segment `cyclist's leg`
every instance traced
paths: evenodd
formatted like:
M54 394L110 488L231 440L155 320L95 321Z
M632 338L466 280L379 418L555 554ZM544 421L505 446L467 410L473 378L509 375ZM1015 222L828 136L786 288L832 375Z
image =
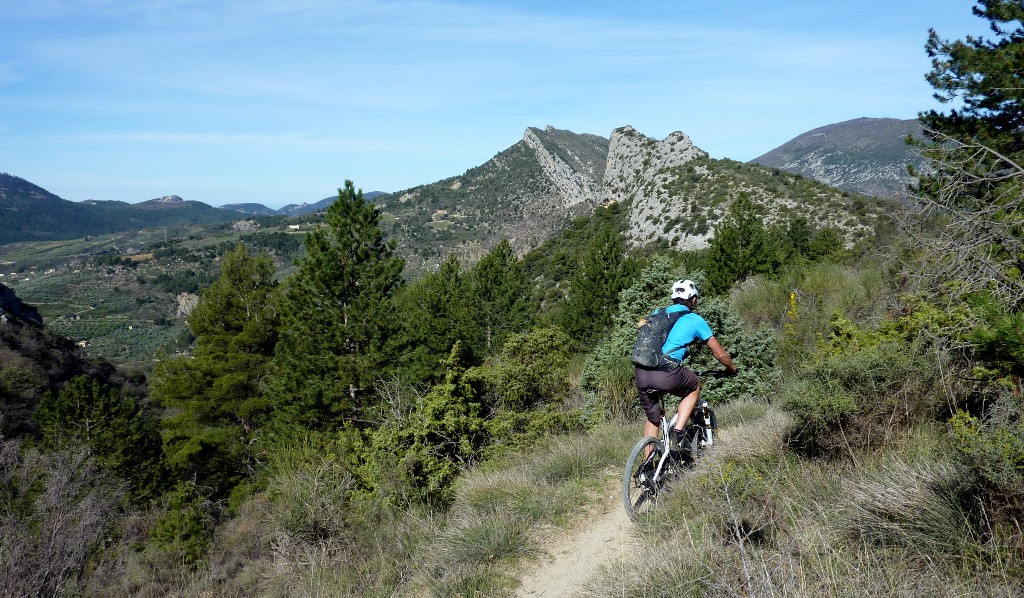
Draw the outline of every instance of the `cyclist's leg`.
M644 437L658 437L660 423L664 415L659 397L662 391L656 388L657 378L652 371L637 368L635 372L635 380L641 405L646 415L643 433Z
M699 377L689 369L685 367L675 371L673 394L681 397L677 410L677 418L671 436L676 439L676 443L671 443L674 449L678 444L678 439L685 428L698 400L701 389L701 383Z
M675 429L679 430L683 430L693 411L699 398L700 390L699 383L697 388L685 396L681 399L677 408L677 418L675 424Z

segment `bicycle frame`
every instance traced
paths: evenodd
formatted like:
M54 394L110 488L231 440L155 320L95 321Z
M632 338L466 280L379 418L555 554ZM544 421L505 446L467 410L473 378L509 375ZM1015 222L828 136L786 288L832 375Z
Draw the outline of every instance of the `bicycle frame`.
M664 417L661 418L660 429L660 437L667 449L668 445L670 432L678 418L678 413L675 413L670 420ZM658 463L652 476L655 483L660 482L664 465L666 461L670 458L671 451L663 449L661 458ZM659 403L662 408L662 413L664 411L663 395L659 397Z
M623 498L626 511L630 518L636 521L641 511L657 496L667 477L680 474L678 466L691 467L698 454L714 444L714 433L718 427L716 415L706 398L699 398L683 431L678 450L671 450L670 434L678 419L678 410L674 410L671 418L662 417L656 435L641 438L633 448L627 461L623 479ZM661 413L665 415L665 398L669 393L662 391L657 393L657 400ZM714 376L716 372L699 372L699 376Z
M701 398L695 406L690 418L698 429L695 448L699 451L714 444L714 430L716 426L715 415L706 399ZM664 443L666 450L662 451L662 455L652 475L655 483L660 483L665 464L672 456L669 447L669 435L678 418L678 413L674 413L671 419L661 417L660 430L660 440ZM659 404L664 414L664 392L659 395Z

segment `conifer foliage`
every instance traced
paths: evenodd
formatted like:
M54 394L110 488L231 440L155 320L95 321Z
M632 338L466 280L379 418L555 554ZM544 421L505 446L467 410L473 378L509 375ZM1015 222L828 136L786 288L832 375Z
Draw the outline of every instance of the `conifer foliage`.
M472 355L479 353L479 343L474 342L479 336L475 322L469 315L469 300L464 273L457 258L452 254L436 271L427 273L419 280L405 288L395 302L395 311L402 314L403 332L398 340L400 363L414 379L432 383L439 381L445 373L439 364L457 342L462 341L468 359L472 360Z
M596 234L589 243L578 267L570 280L568 294L556 322L577 342L589 347L609 327L616 305L618 293L625 286L629 267L623 241L610 218L603 218Z
M947 112L932 110L919 115L932 144L924 149L933 169L920 178L920 199L940 223L936 235L924 238L932 250L926 254L935 270L927 279L944 296L954 289L954 300L968 299L973 305L976 324L967 336L974 346L976 359L992 369L984 375L996 383L997 399L975 395L952 420L955 444L968 471L973 473L974 491L996 544L1004 541L1015 548L1017 559L1024 549L1024 503L1021 499L1020 484L1024 462L1024 406L1021 402L1021 377L1024 373L1024 139L1024 5L1020 0L979 0L972 13L988 21L992 38L968 36L961 40L943 40L931 29L926 47L933 68L926 77L939 101L958 105ZM972 367L971 379L984 370ZM960 331L946 331L954 337Z
M45 393L34 416L43 435L43 446L51 450L80 446L88 447L96 462L109 473L131 483L131 495L137 499L152 498L159 489L162 473L162 459L161 440L154 420L133 397L120 395L117 390L86 376L78 376L70 381L57 395Z
M736 282L750 275L770 271L771 255L768 247L765 229L755 204L746 193L741 193L730 207L729 215L717 229L707 255L707 283L711 293L724 293Z
M385 340L397 327L399 319L393 313L391 299L400 283L403 260L395 255L394 241L385 241L379 223L379 212L348 179L336 200L325 213L325 226L310 233L304 241L307 253L286 285L281 308L282 327L275 354L274 386L269 391L283 422L314 430L328 429L357 419L361 401L389 361L383 347Z
M277 337L276 287L273 264L267 255L251 256L241 244L224 256L219 277L203 293L187 322L197 339L192 355L163 360L155 367L151 396L175 414L165 419L165 448L174 479L196 481L215 495L223 495L251 473L255 459L250 448L258 427L269 409L262 387Z
M491 353L501 347L509 334L527 328L537 308L532 298L532 290L528 282L522 261L517 259L510 243L506 240L502 240L470 270L467 281L468 293L472 298L471 307L474 319L480 326L481 342L486 353Z
M926 133L936 143L926 149L925 156L931 160L932 171L921 177L920 194L939 215L947 219L940 249L943 258L936 260L944 275L965 280L967 290L991 290L1017 308L1024 304L1024 230L1020 216L1024 208L1024 80L1024 3L1019 0L979 0L973 14L989 21L992 38L968 36L961 40L944 40L932 29L925 49L932 60L932 71L926 77L940 102L960 104L946 112L931 110L919 115Z

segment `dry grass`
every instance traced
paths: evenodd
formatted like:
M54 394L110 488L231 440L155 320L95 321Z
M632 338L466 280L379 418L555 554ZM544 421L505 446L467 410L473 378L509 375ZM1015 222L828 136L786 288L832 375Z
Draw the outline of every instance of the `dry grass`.
M954 468L940 459L943 450L924 446L933 435L917 435L904 446L891 446L890 456L883 460L864 454L860 471L829 462L801 459L781 450L790 419L768 408L760 421L749 420L721 431L719 443L699 467L661 499L653 516L639 527L650 549L632 559L607 565L602 575L590 582L585 595L646 597L679 596L1016 596L1024 589L1000 555L975 530ZM905 452L915 456L910 460L897 457ZM720 414L723 425L730 420Z

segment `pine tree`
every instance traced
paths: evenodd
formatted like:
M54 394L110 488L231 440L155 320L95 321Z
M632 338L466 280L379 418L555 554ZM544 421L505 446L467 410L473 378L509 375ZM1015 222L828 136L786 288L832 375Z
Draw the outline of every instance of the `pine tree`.
M808 256L810 248L812 233L808 220L805 216L797 216L789 221L786 230L786 237L789 242L792 256Z
M925 76L935 90L934 98L945 104L960 99L963 107L944 113L934 110L922 113L919 117L939 142L946 136L962 141L975 142L1013 160L1024 151L1024 137L1020 134L1024 126L1024 72L1021 68L1024 45L1024 4L1018 0L979 0L972 13L988 20L995 39L968 36L963 40L942 40L934 29L930 30L926 50L932 61L932 71ZM997 159L994 155L983 158Z
M44 448L57 449L76 443L88 446L98 465L131 484L131 497L138 499L152 498L159 489L163 471L161 440L154 420L133 398L119 395L117 391L87 376L74 377L55 397L52 393L45 393L34 416L42 432Z
M734 283L752 274L767 272L770 268L771 256L766 241L766 232L755 205L747 193L740 193L731 206L728 217L717 227L707 255L707 279L708 291L712 294L726 293Z
M931 29L926 47L933 68L926 77L940 103L957 102L961 105L946 112L932 110L919 115L932 144L923 151L933 168L920 177L919 194L938 220L937 237L922 236L934 271L930 277L943 295L954 290L974 304L977 325L965 336L974 343L975 357L991 366L1008 390L991 403L985 396L984 419L960 411L952 420L955 443L976 487L965 489L978 498L979 508L989 514L991 542L1020 543L1020 525L1024 518L1020 487L1024 448L1024 406L1021 402L1021 378L1024 374L1024 182L1024 1L1018 0L979 0L972 13L988 21L994 38L968 36L964 40L944 41Z
M399 325L390 300L400 283L403 260L395 255L394 241L385 241L379 223L379 211L347 180L337 199L325 212L325 226L310 233L305 240L306 253L293 276L287 281L281 310L282 324L275 356L275 380L270 393L282 422L312 429L328 429L356 419L364 396L388 363L384 349L385 340Z
M527 329L537 310L522 262L517 259L509 242L504 239L470 270L467 277L468 291L472 316L479 324L482 338L478 341L486 353L493 353L501 347L509 334Z
M444 371L439 365L449 355L454 344L460 341L465 348L463 358L465 362L475 361L474 355L483 349L471 342L480 336L475 322L471 317L468 304L471 300L459 261L454 254L448 257L436 271L430 272L414 283L404 288L395 301L395 311L404 315L400 320L404 325L401 344L397 349L402 356L401 362L416 381L434 383L440 381Z
M172 416L164 420L165 447L174 480L195 480L213 495L223 496L252 472L255 460L250 448L259 426L270 407L262 388L276 341L278 321L273 263L267 255L251 256L241 244L223 257L220 275L203 293L187 322L197 341L192 356L162 360L154 370L151 397L171 410Z
M576 341L584 345L589 345L611 325L611 318L617 307L618 294L625 284L626 255L622 238L609 221L603 221L595 236L588 245L580 266L570 281L568 293L556 321Z
M934 143L923 152L931 161L932 170L920 178L919 192L942 218L942 244L934 247L942 256L934 261L942 275L956 278L966 290L992 290L1016 309L1024 304L1024 172L1024 68L1024 4L1018 0L979 0L972 13L989 21L993 38L968 36L962 40L944 40L932 29L925 47L933 65L926 78L935 90L935 98L944 103L957 101L961 106L945 112L930 110L919 115L927 135Z

